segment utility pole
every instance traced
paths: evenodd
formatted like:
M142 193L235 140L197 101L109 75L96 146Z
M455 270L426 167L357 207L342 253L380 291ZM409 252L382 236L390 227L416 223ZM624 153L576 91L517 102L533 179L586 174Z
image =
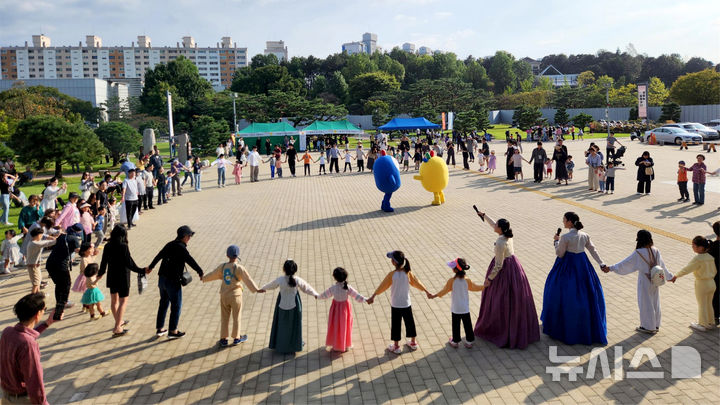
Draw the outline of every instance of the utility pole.
M234 127L234 131L237 136L238 128L237 118L236 111L236 105L237 93L233 93L233 111Z
M166 90L167 103L168 109L168 117L169 139L169 149L172 157L172 142L174 138L173 118L172 115L172 97L170 91Z

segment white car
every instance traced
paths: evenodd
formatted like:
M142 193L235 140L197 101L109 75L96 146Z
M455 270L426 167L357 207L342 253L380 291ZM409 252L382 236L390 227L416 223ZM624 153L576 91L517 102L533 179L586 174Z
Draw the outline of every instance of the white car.
M715 119L703 124L705 126L711 129L713 129L720 132L720 119Z
M639 141L643 142L647 142L650 136L654 134L658 143L660 144L669 143L673 143L679 146L683 141L687 143L694 143L701 144L703 140L702 136L691 133L681 128L669 127L659 127L645 132L644 137Z
M689 132L697 134L702 136L705 141L717 139L720 139L720 135L717 130L709 128L704 125L697 123L684 122L680 123L666 124L662 127L671 127L684 129Z

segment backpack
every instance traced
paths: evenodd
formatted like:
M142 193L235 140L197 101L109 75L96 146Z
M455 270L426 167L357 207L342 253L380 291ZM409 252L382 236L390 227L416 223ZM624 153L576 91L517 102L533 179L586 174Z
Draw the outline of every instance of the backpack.
M657 260L653 252L652 248L648 248L649 256L649 260L646 260L641 254L640 256L643 261L650 267L650 272L648 276L653 286L658 287L664 285L666 282L665 277L665 273L663 268L657 264Z

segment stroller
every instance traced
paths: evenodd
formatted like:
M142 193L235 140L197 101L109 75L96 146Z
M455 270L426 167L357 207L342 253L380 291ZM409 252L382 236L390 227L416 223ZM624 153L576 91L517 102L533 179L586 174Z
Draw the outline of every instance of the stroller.
M620 160L624 155L626 151L626 147L624 146L620 146L614 154L612 160L612 162L615 167L620 166L624 166L624 163Z

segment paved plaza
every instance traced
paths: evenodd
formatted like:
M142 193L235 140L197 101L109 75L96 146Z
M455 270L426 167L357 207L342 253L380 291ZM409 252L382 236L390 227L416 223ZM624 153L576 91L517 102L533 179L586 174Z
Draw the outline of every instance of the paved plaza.
M664 319L659 334L651 336L635 333L639 320L636 297L636 275L598 274L605 292L609 341L606 350L611 375L604 379L600 360L590 368L590 346L568 346L544 336L525 350L506 350L479 339L473 349L453 349L446 344L450 331L450 297L429 300L417 289L411 292L420 350L396 355L386 352L390 331L389 292L378 297L373 305L354 303L353 349L343 354L327 352L324 347L329 302L302 295L305 350L293 356L277 354L267 348L277 291L244 295L242 329L250 339L237 347L219 349L219 282L203 284L196 278L184 291L180 329L188 333L182 340L154 339L157 304L157 269L149 276L150 290L138 296L134 279L126 317L131 320L129 336L111 339L112 316L93 322L76 307L67 311L65 320L52 326L39 340L50 403L124 404L175 403L453 403L609 403L717 403L720 399L720 336L718 330L701 334L688 328L697 315L692 275L660 288ZM237 243L241 249L241 260L259 286L281 275L283 261L291 257L299 264L298 274L320 292L333 284L332 268L343 265L350 273L349 283L368 297L392 267L384 253L398 248L406 253L416 274L433 293L440 290L452 273L444 263L460 255L472 266L467 276L481 282L492 257L496 234L473 213L473 203L494 218L508 218L515 234L515 251L527 273L539 314L542 307L544 283L555 259L552 237L565 211L577 211L606 264L618 263L633 251L638 227L650 229L669 269L676 272L693 257L689 241L694 235L711 235L710 223L720 218L720 184L715 177L708 182L707 203L701 207L675 203L678 193L674 180L678 159L692 164L699 149L679 151L674 147L645 146L623 140L629 147L625 158L627 170L618 172L614 196L588 192L582 153L590 141L566 143L576 162L575 180L568 186L556 186L553 181L533 184L531 166L524 166L525 182L505 182L502 162L503 142L492 143L501 167L494 176L482 175L451 167L445 205L431 207L432 195L413 179L414 171L402 174L402 188L391 197L395 213L380 212L381 196L370 173L317 176L317 164L313 165L313 176L270 180L268 165L261 167L260 183L250 183L247 175L241 185L217 189L214 169L203 172L203 192L188 191L161 208L143 214L137 227L129 233L131 251L137 264L145 267L165 243L175 237L175 229L185 223L197 232L188 248L206 272L223 262L226 246ZM12 305L31 288L24 268L0 281L0 327L14 324ZM657 165L651 196L635 196L635 159L644 150L649 150ZM673 346L690 346L701 355L700 378L672 378L684 357L673 355ZM555 382L547 366L583 367L575 382L565 374ZM549 353L555 345L559 356L579 356L578 364L552 362ZM480 305L481 293L471 293L470 306L474 322ZM651 349L635 370L629 363L641 348ZM661 372L652 378L631 378L630 371ZM708 154L708 168L720 167L720 154ZM529 159L532 143L524 143L524 156ZM614 353L622 354L622 364L614 364ZM71 292L71 299L78 302L81 295Z

